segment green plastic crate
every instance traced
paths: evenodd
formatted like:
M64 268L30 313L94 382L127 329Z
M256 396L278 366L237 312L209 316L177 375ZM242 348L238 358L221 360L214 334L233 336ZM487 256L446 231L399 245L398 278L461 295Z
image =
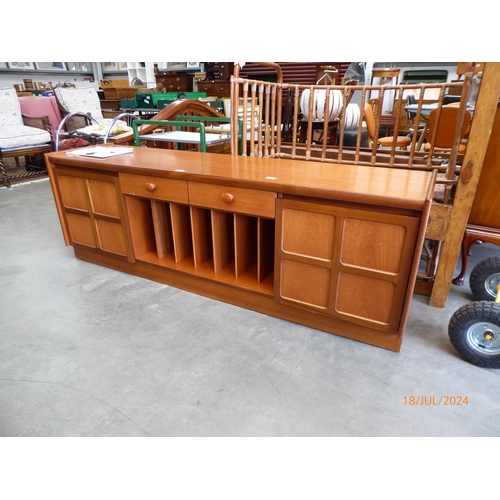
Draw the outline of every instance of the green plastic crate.
M156 107L153 102L153 93L147 92L143 92L139 93L135 93L135 101L137 108L154 108Z
M123 99L121 100L120 101L120 106L121 108L132 109L137 108L136 101L135 103L135 99Z
M157 108L160 110L164 108L177 100L178 99L161 99L157 101Z
M179 96L179 92L171 92L163 93L157 92L159 93L153 93L152 96L154 106L157 107L158 101L161 100L169 100L173 101L177 100Z
M187 99L193 99L205 98L207 97L207 93L205 92L185 92L184 95L185 95Z

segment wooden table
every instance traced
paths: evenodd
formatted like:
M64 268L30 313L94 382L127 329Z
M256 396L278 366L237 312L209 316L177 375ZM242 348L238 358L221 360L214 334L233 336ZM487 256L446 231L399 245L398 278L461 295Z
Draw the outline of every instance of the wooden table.
M435 175L428 172L287 160L134 147L132 153L105 159L71 156L63 152L47 154L46 160L65 242L73 247L78 258L311 327L396 351L400 350L409 310L430 208Z

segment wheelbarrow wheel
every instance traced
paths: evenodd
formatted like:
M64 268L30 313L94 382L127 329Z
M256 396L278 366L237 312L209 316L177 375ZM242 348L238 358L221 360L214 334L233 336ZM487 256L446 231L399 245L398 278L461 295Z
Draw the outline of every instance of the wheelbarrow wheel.
M475 365L486 368L500 368L500 304L488 301L480 301L467 304L458 309L452 316L449 322L448 331L451 342L464 359Z
M479 301L486 300L492 301L496 299L497 287L500 283L500 257L491 257L480 262L475 266L471 272L469 280L470 287L475 299Z

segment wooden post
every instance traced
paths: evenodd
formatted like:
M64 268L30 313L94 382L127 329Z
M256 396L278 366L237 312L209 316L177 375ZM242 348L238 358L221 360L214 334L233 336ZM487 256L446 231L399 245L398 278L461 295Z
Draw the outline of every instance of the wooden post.
M484 70L480 90L475 108L474 117L454 201L449 224L446 233L429 304L434 307L444 308L460 252L462 239L464 235L481 171L491 132L500 94L500 63L488 63L484 64Z

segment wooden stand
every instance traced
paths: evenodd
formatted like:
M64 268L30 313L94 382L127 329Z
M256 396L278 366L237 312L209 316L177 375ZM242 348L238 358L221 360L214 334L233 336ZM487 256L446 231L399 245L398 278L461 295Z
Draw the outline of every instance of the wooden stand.
M326 166L308 162L141 148L134 148L133 153L106 159L70 156L61 152L45 156L66 244L72 245L78 258L312 327L396 351L400 349L409 309L429 212L435 176L430 172L407 171L345 165Z

